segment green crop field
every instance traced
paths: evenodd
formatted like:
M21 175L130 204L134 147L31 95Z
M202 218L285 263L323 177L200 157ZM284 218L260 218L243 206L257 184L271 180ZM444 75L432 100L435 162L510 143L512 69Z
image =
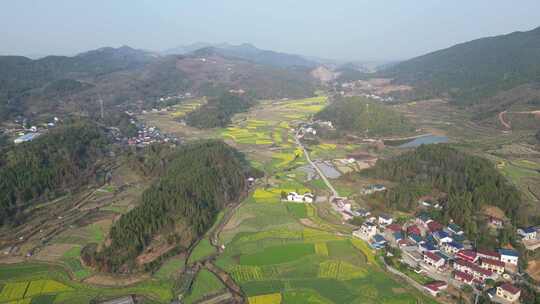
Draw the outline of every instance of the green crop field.
M64 269L56 266L38 263L25 263L23 264L0 265L0 285L4 286L0 294L0 303L8 303L11 301L29 301L33 303L89 303L92 299L99 298L110 298L133 294L137 294L142 295L159 302L168 302L172 297L172 281L145 281L128 287L120 288L101 288L71 280Z
M197 301L202 299L207 296L217 294L225 290L225 286L223 284L214 274L207 270L203 268L197 275L194 282L190 292L184 299L184 303L188 304L193 303Z
M195 262L200 261L207 257L211 255L216 251L214 247L213 247L208 239L204 238L197 244L197 245L193 250L189 259L188 263L191 264Z
M169 280L173 278L175 274L179 273L184 269L185 263L185 259L176 257L175 257L168 259L159 269L155 274L154 272L154 277L161 280Z
M240 257L240 265L267 265L283 263L293 261L302 257L315 253L314 246L311 244L287 244L287 245L271 247L265 248L264 251L259 252L249 255L245 255Z

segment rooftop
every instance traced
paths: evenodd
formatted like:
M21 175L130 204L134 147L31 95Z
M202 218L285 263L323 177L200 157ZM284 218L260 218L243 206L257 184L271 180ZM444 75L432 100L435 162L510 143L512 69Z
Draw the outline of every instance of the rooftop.
M518 252L514 250L508 249L499 249L498 251L500 255L510 256L517 257L519 256Z
M500 288L510 293L515 295L516 294L520 292L520 289L517 287L509 283L505 283L501 285Z

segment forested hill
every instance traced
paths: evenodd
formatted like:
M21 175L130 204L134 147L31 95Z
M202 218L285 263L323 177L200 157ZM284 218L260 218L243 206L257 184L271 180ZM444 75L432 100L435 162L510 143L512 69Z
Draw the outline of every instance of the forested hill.
M526 32L515 32L510 34L480 39L460 44L406 61L389 68L382 73L384 76L394 78L397 82L411 84L418 88L420 92L428 96L439 95L448 95L459 103L473 103L482 98L495 95L498 91L507 90L522 84L540 82L540 27Z
M135 260L158 234L164 234L171 244L175 243L187 247L208 230L215 220L217 213L229 202L237 201L246 189L246 167L241 154L221 141L210 141L190 144L179 149L167 166L166 170L152 186L143 193L141 204L123 216L112 227L110 233L110 245L98 252L89 252L91 247L85 249L85 258L87 263L92 264L103 271L122 272L129 272L139 270L138 265Z
M240 96L228 93L225 93L217 97L210 99L207 104L188 114L186 121L188 125L200 128L208 128L223 127L229 124L234 114L244 112L256 103L248 96Z
M39 137L33 141L10 147L0 155L0 225L8 223L18 223L21 211L35 200L42 197L50 199L70 188L81 186L88 180L95 168L96 160L101 157L108 141L106 137L100 128L91 123L78 121L58 127L47 134Z
M428 194L434 189L447 193L448 198L441 216L441 221L448 222L451 218L464 228L467 234L474 239L478 236L480 229L478 216L481 209L488 204L501 208L514 224L526 224L527 218L518 190L499 173L491 162L480 157L466 154L446 144L424 145L415 150L404 154L393 159L377 161L377 165L361 173L369 176L389 180L400 184L386 193L385 201L388 207L403 210L414 210L418 205L417 201L420 196Z
M313 68L317 66L316 62L306 59L302 56L277 52L273 51L260 49L248 43L246 43L239 45L230 45L226 44L224 45L210 46L197 50L193 53L199 56L205 56L215 54L226 57L236 58L253 62L258 64L262 64L282 68L296 67Z
M188 93L201 96L214 96L211 89L218 88L227 91L232 89L248 91L259 99L310 97L316 89L316 83L309 73L309 69L258 63L239 56L227 56L218 53L180 56L175 55L161 56L127 47L115 48L104 48L71 57L59 56L51 56L36 60L18 56L0 56L0 119L15 114L52 113L75 112L98 115L99 111L98 99L102 99L107 109L139 109L153 103L161 97Z
M384 136L401 134L414 131L415 130L411 123L402 115L390 107L367 99L362 97L348 97L339 99L325 107L325 108L315 115L315 119L332 121L339 133L352 133L357 135L374 136Z

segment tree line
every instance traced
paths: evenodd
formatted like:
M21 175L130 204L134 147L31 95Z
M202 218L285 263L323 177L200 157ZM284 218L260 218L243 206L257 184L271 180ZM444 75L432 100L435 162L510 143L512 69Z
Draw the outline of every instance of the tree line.
M246 168L239 152L220 141L206 141L191 144L178 148L157 180L143 193L140 205L121 217L111 228L109 245L99 251L94 245L85 250L84 261L102 271L119 272L132 272L140 269L135 260L150 244L157 235L163 234L170 243L191 244L211 227L218 213L227 203L238 200L246 188Z

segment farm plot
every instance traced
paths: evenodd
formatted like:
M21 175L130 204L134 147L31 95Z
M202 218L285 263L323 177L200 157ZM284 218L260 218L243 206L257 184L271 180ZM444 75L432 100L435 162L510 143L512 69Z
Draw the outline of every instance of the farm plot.
M223 291L225 287L221 281L211 272L203 268L197 275L194 282L190 292L184 300L184 303L188 304L193 303L200 300L205 298L205 297L217 294Z
M296 260L301 258L315 253L313 244L297 243L299 244L289 244L285 245L266 248L264 251L255 253L256 254L245 255L240 257L240 265L252 265L257 266L277 264L284 263Z
M248 299L249 304L280 304L282 300L282 298L281 293L275 293L271 294L263 295L258 296L250 297Z

